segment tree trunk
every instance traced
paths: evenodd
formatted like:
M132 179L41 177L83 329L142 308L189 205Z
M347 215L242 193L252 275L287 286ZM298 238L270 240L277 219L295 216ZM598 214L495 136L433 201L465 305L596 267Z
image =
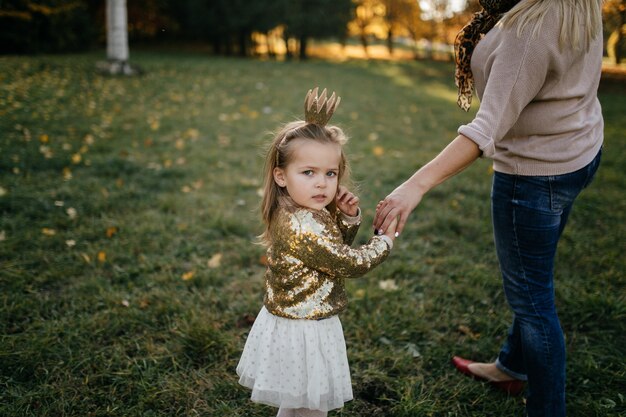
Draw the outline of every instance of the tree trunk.
M365 55L368 56L368 45L367 36L364 29L360 33L360 40L364 50Z
M290 38L285 31L283 35L285 46L286 59L289 60L292 58L292 52L290 46Z
M307 58L307 47L308 41L306 36L301 36L300 39L299 52L299 56L300 60L306 60Z
M622 50L624 39L624 33L626 30L626 6L621 6L619 13L619 22L616 28L607 39L607 52L610 59L614 61L615 64L620 65L622 58Z
M394 46L393 45L393 31L391 27L388 29L387 40L387 44L388 50L390 55L393 55L393 50Z
M245 30L241 30L239 33L238 39L239 47L239 56L244 57L248 56L248 41L249 35Z
M100 72L112 75L131 75L140 74L143 72L140 68L130 65L129 60L128 29L126 0L106 0L106 7L107 47L107 62L97 62L96 67Z
M107 0L106 5L107 35L107 59L112 61L127 62L129 58L126 0Z

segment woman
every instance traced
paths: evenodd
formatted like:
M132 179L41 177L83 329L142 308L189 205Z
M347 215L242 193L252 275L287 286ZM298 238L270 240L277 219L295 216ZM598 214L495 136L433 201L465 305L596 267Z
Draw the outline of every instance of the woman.
M456 357L452 361L460 371L514 394L519 393L527 380L526 412L530 416L565 416L565 352L564 339L554 303L553 266L557 245L576 196L591 180L598 166L603 139L603 122L597 91L601 70L602 47L601 30L601 0L480 0L483 9L458 35L456 80L459 91L459 105L467 111L474 83L481 102L475 119L458 129L458 135L441 153L415 173L378 204L373 227L382 232L398 217L397 232L401 233L410 214L429 190L461 171L481 156L493 159L494 172L491 199L495 243L506 297L515 317L495 363L477 363Z

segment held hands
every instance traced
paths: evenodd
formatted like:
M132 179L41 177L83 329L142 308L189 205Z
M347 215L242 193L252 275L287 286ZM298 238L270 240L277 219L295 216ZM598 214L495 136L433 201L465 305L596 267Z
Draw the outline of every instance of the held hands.
M338 209L348 216L353 217L358 214L359 202L359 198L351 192L345 187L340 185L336 197L336 204Z
M406 223L408 216L412 212L422 199L422 194L405 182L398 187L383 200L378 203L374 220L374 227L377 232L388 235L392 228L396 238L402 231Z
M396 240L394 239L400 235L397 232L398 218L393 218L389 226L384 232L383 234L390 238L392 241Z

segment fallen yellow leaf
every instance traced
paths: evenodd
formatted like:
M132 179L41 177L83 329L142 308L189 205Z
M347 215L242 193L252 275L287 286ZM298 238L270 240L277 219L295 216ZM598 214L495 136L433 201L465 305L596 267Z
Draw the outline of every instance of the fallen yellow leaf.
M480 333L475 333L467 326L463 325L459 325L458 328L459 332L469 337L474 340L480 338Z
M216 253L211 257L207 263L207 266L210 268L216 268L220 266L221 264L222 257L222 253Z
M106 260L107 256L105 252L103 251L99 251L97 255L97 258L100 263L104 263Z
M199 137L199 133L198 129L190 128L185 132L185 135L189 138L193 140L197 139Z
M117 233L119 229L117 227L113 226L112 227L108 227L106 230L106 235L109 239Z
M186 281L190 280L194 277L195 273L195 271L189 271L182 274L181 278Z
M67 214L69 218L73 220L74 219L77 217L77 211L75 208L71 207L69 207L66 211Z
M375 146L373 149L373 154L376 156L380 156L384 155L385 151L383 147L381 146Z
M42 233L47 236L53 236L57 233L56 232L54 229L48 228L42 228Z

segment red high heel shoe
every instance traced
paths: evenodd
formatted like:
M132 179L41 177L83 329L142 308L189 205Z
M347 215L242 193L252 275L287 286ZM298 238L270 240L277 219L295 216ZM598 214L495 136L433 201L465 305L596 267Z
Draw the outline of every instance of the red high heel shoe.
M477 375L476 375L469 370L468 365L475 362L457 356L453 357L452 362L458 371L477 380L489 382L488 383L492 386L497 389L505 392L512 396L517 396L523 393L524 387L524 381L515 379L503 381L491 381Z

